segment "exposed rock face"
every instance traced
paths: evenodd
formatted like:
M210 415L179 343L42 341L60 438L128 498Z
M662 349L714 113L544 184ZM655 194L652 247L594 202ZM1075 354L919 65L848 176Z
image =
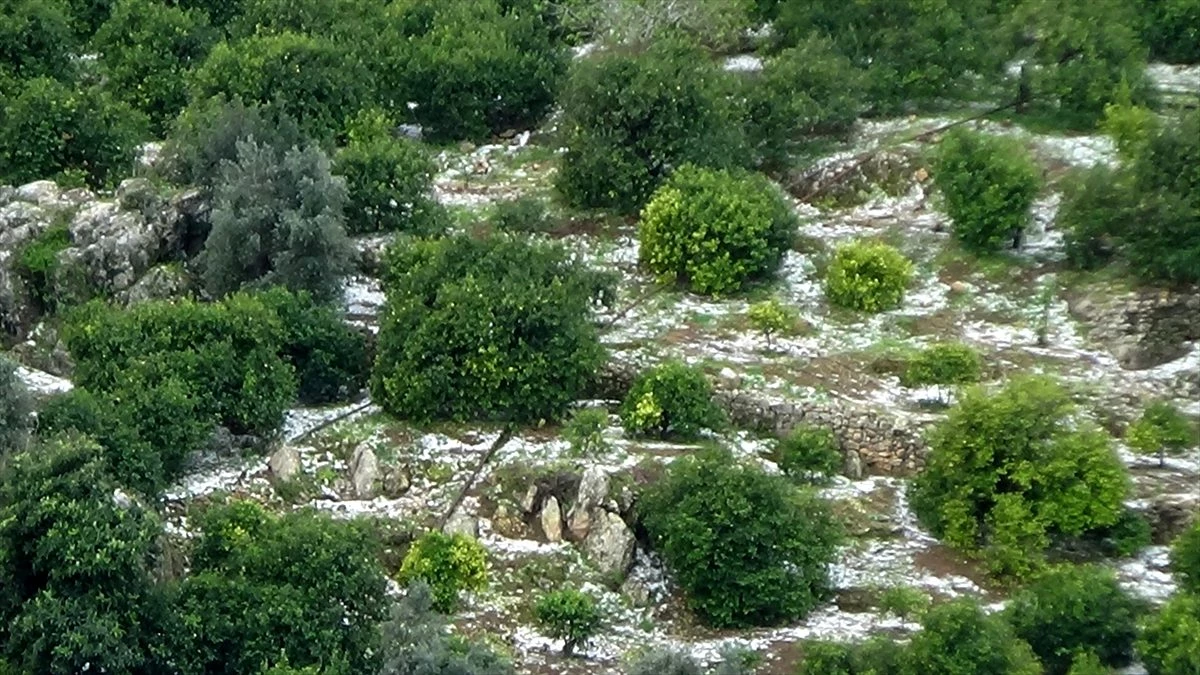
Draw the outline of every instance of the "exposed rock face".
M563 535L562 514L558 501L555 497L549 496L541 510L540 520L543 532L547 540L552 543L556 543L562 541Z
M300 456L298 451L295 447L284 445L277 449L268 460L268 467L272 481L283 482L291 480L300 472L301 468Z
M460 534L474 538L478 537L479 533L479 524L478 519L461 508L458 508L451 516L443 527L443 533L451 535L456 534Z
M1150 525L1153 539L1156 544L1167 545L1171 544L1177 536L1189 528L1200 514L1200 495L1190 494L1168 494L1151 500L1144 513Z
M182 296L188 293L192 286L192 279L180 265L159 265L151 269L130 287L118 295L118 300L126 306L130 306L154 300L159 300Z
M354 451L351 462L351 482L356 496L360 499L371 499L375 493L375 485L379 475L378 459L372 449L364 445L359 445Z
M569 533L577 540L583 540L588 536L594 515L605 503L608 497L609 479L607 472L601 467L590 466L584 472L575 502L570 511L567 518Z
M1089 338L1107 346L1123 367L1135 370L1151 368L1184 356L1189 350L1188 341L1200 340L1200 287L1174 289L1145 288L1134 291L1117 291L1111 288L1101 288L1070 302L1070 313L1089 326Z
M583 542L583 547L589 558L601 573L606 576L619 577L624 575L632 565L635 543L634 534L619 515L602 509L593 512L590 530Z

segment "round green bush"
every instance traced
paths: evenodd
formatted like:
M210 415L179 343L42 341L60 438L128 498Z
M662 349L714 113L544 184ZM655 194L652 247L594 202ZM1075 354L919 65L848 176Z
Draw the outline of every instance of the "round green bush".
M802 618L825 598L828 588L828 565L833 558L838 537L837 527L823 502L808 493L800 492L783 476L768 474L756 466L741 463L726 451L706 451L671 462L663 479L647 487L638 504L638 512L654 546L684 592L689 609L704 623L719 628L773 625Z
M1011 242L1018 242L1031 216L1031 207L1041 185L1040 171L1027 151L1017 140L960 129L949 132L939 143L933 169L934 182L942 194L945 208L953 223L953 234L966 250L978 254L994 252Z
M899 307L912 277L913 264L896 249L884 243L852 242L838 248L829 266L825 282L825 294L831 304L849 309L870 312L878 312Z
M388 412L407 419L498 420L533 423L560 418L591 381L606 356L591 318L592 301L608 299L608 278L573 262L561 246L498 235L479 239L462 235L440 240L409 242L392 247L385 262L384 287L387 295L371 382L372 397Z
M829 36L840 53L865 72L868 99L877 114L892 114L905 110L910 103L938 102L975 93L981 77L986 83L1002 80L1004 62L1010 56L1000 30L1004 19L995 4L976 0L858 0L849 3L837 0L779 3L778 18L773 24L775 41L785 46L799 44L814 34Z
M506 130L532 127L549 111L568 61L564 45L553 39L539 11L524 11L520 4L495 0L418 0L388 5L377 45L378 58L372 57L382 88L381 98L398 108L413 102L412 116L432 140L472 139L477 141Z
M1198 519L1183 533L1179 536L1172 546L1171 555L1171 562L1172 570L1182 589L1186 592L1200 595L1200 519Z
M574 589L567 588L551 592L539 598L534 607L534 616L539 625L545 630L550 637L564 640L563 655L570 657L577 647L585 646L601 627L602 615L594 600L590 595Z
M348 197L345 210L347 231L352 234L399 231L417 235L439 235L448 222L444 208L432 198L432 182L436 167L426 151L418 143L393 136L390 120L379 120L385 128L372 133L358 134L347 146L337 152L333 171L346 179Z
M610 209L626 214L636 213L674 169L689 163L704 167L725 168L742 164L744 142L724 94L723 75L703 52L672 40L661 39L642 51L610 48L574 63L561 99L563 118L560 127L566 152L562 156L555 184L568 203L576 207Z
M444 613L452 613L457 606L460 591L482 591L487 585L487 572L486 549L476 539L460 534L448 535L436 531L427 533L414 542L404 559L398 574L398 580L406 585L415 581L422 581L429 584L433 592L435 609Z
M823 137L842 138L848 135L864 105L864 82L860 71L826 39L814 36L765 60L761 76L745 78L745 121L748 143L756 164L769 172L787 169L791 157L807 143Z
M816 484L824 483L841 472L843 461L839 443L832 430L824 427L802 426L794 429L780 441L776 449L777 463L781 471L794 480Z
M216 95L239 98L246 103L276 104L283 113L296 120L302 130L316 139L333 139L351 116L371 100L374 94L374 82L371 74L347 48L323 38L284 32L276 35L256 35L232 42L222 42L215 46L204 61L190 75L193 99L204 100Z
M188 99L186 74L202 61L218 37L203 12L170 6L155 0L118 0L109 17L94 36L92 46L100 52L100 66L106 80L105 85L108 90L148 116L156 132L162 133L186 104Z
M549 218L547 206L544 200L533 196L522 196L514 199L498 202L495 206L489 219L490 223L499 231L512 233L535 233L544 232L551 228L553 223Z
M752 174L705 169L689 165L681 168L656 191L642 212L639 230L641 263L664 281L685 284L694 291L706 294L721 294L737 291L750 281L763 278L776 270L791 243L797 220L786 200L765 178Z
M19 93L7 101L0 116L0 180L17 184L69 174L81 175L92 188L109 186L132 170L134 154L146 134L146 118L126 104L115 100L107 93L95 88L74 89L54 80L39 78L24 82Z
M903 675L919 675L933 673L948 675L1040 675L1042 669L1028 644L1016 637L1001 617L985 614L974 600L958 599L938 606L930 610L922 620L922 630L915 634L904 658Z
M20 80L44 77L67 80L73 71L72 55L77 45L71 22L70 8L60 0L3 0L0 4L0 13L5 19L0 25L0 79L7 76Z
M910 491L912 507L923 524L953 548L983 558L994 573L1022 577L1037 569L1050 542L1064 538L1078 537L1116 524L1123 517L1123 502L1129 491L1129 479L1106 434L1092 427L1073 428L1067 423L1073 409L1066 392L1051 380L1033 377L1015 379L1001 390L991 394L979 387L967 390L945 420L934 428L926 468L915 478Z
M1198 443L1196 427L1176 407L1166 401L1155 401L1147 405L1140 416L1126 429L1125 440L1132 449L1142 454L1157 454L1161 467L1164 463L1166 454L1175 455Z
M1056 226L1063 231L1066 257L1071 264L1081 269L1095 269L1109 262L1118 249L1115 236L1125 230L1126 219L1131 218L1136 206L1136 199L1128 188L1118 184L1124 173L1104 164L1074 173L1066 185L1064 197L1056 217Z
M620 409L621 422L626 432L635 435L659 438L689 438L697 436L703 429L720 429L725 423L725 415L712 400L713 392L712 386L702 372L681 362L669 361L641 373L634 382Z
M939 343L922 350L910 359L901 377L902 383L908 387L928 385L954 385L975 383L981 379L983 368L983 359L977 351L967 345L959 343Z
M1144 34L1144 41L1150 48L1153 56L1169 63L1192 64L1200 63L1200 0L1149 0L1144 3L1149 11Z
M1076 653L1087 652L1096 655L1103 664L1111 668L1121 668L1132 662L1140 605L1122 589L1112 571L1098 566L1068 566L1055 569L1041 575L1011 599L1005 611L1005 616L1017 636L1027 642L1041 661L1047 675L1065 675L1072 667Z
M1142 626L1142 631L1137 643L1137 652L1149 675L1191 675L1200 671L1200 618L1200 595L1189 593L1178 593L1158 612L1148 617Z

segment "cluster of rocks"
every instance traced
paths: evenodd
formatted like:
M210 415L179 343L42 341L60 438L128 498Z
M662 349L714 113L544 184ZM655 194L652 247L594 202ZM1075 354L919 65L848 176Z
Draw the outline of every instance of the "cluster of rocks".
M1106 346L1124 368L1137 370L1155 367L1182 357L1190 351L1189 343L1200 339L1200 288L1190 287L1173 289L1149 288L1121 291L1105 286L1070 300L1069 307L1072 315L1089 326L1089 338Z
M168 262L183 259L197 233L203 231L207 205L196 190L185 191L166 198L146 177L123 180L113 195L103 198L85 188L62 190L53 181L39 181L18 187L0 186L0 328L9 342L26 339L41 314L35 292L15 269L21 250L53 228L65 225L69 244L59 252L43 294L69 303L100 295L128 303L176 295L187 289L186 277L178 266L159 266Z

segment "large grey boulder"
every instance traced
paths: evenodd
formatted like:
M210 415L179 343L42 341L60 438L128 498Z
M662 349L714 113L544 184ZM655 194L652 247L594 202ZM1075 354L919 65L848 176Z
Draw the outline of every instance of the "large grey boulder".
M61 192L55 181L45 180L41 180L19 186L16 190L16 199L25 202L44 205L53 204L58 201Z
M562 513L558 501L553 495L547 498L540 515L540 520L543 532L548 542L557 543L562 541L563 535Z
M602 467L592 466L586 469L582 477L576 500L569 513L567 521L569 530L572 536L579 540L586 538L590 530L594 512L602 507L608 499L609 483L608 473Z
M301 471L301 462L298 450L292 446L284 445L277 449L268 460L268 467L271 479L277 482L286 482L292 480Z
M192 284L191 277L181 265L173 264L155 266L131 286L117 296L120 302L126 306L130 306L154 300L161 300L186 295L191 290Z
M633 532L619 515L600 509L593 512L590 530L583 542L583 549L599 572L608 577L622 578L632 565L635 546L635 538Z
M372 449L365 445L360 445L354 450L351 462L351 482L356 496L360 499L371 499L375 493L375 485L379 475L379 467L377 458Z

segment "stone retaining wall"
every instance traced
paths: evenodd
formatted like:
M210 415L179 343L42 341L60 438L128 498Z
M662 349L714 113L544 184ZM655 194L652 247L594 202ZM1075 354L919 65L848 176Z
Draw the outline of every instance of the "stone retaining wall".
M1136 370L1150 368L1178 359L1188 353L1190 341L1200 340L1200 288L1194 286L1174 289L1146 288L1130 291L1119 291L1109 287L1098 288L1070 301L1070 311L1074 316L1088 325L1090 337L1108 348L1124 368Z

